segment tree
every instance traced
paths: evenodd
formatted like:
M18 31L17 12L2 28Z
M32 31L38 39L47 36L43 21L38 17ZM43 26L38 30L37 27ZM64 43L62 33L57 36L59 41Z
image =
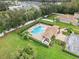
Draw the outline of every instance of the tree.
M24 48L23 49L18 51L18 53L15 57L15 59L35 59L35 52L33 47L32 46L28 46Z
M36 8L33 7L27 10L23 9L18 10L14 9L16 10L9 10L1 12L0 13L0 22L1 20L0 27L0 32L7 30L10 30L11 28L15 28L26 23L26 22L37 18L41 16L41 11L36 9Z
M72 32L72 28L68 27L67 26L67 30L70 35Z
M21 33L22 38L26 40L27 39L29 39L31 35L28 31L25 31Z
M2 22L0 18L0 32L1 34L4 30L4 27Z
M8 9L9 4L4 2L0 2L0 11L4 11Z

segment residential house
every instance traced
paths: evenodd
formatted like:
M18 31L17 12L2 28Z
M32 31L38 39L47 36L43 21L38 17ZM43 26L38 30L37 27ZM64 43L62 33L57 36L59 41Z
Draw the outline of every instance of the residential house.
M43 41L44 39L43 43L47 43L46 42L50 43L51 41L52 36L55 36L59 31L59 26L54 26L56 25L52 26L47 27L47 28L44 33L43 36Z
M77 18L72 15L70 15L66 14L66 15L57 16L57 17L59 20L60 21L66 23L70 23L74 25L78 25L78 21Z
M73 33L69 36L68 37L66 40L66 50L70 52L79 56L79 35L77 35Z

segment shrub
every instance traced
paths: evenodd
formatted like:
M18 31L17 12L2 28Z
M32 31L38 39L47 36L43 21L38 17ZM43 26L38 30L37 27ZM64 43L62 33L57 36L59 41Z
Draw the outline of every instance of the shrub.
M68 32L63 32L64 35L70 35L72 33Z
M48 24L47 25L53 26L53 23L51 22L46 21L42 20L40 20L38 21L44 24Z
M66 50L64 48L63 51L67 53L76 57L79 58L79 56Z
M15 55L15 59L35 59L36 56L35 51L33 47L28 45L28 46L22 49L23 50L18 50L18 52L16 56Z
M49 45L50 46L52 47L54 43L55 37L56 36L52 36L51 41Z
M34 22L29 24L19 29L17 32L19 35L24 31L36 24L39 22L37 21Z
M66 43L57 39L55 39L55 43L62 46L64 48L66 44Z

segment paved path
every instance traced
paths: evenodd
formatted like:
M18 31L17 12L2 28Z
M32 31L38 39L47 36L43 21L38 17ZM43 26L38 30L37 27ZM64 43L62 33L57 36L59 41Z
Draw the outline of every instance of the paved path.
M31 20L33 21L29 21L24 24L25 25L27 25L34 22L36 20Z
M51 22L53 22L53 20L45 19L41 19L43 20Z

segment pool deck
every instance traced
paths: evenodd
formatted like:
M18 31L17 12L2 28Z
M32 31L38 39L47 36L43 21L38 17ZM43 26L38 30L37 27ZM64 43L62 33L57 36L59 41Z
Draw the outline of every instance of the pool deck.
M39 34L33 35L32 35L32 39L33 37L34 39L43 43L47 45L49 45L50 42L53 35L56 35L59 30L58 28L60 27L56 26L51 26L39 23L37 24L36 25L31 27L31 28L28 29L28 32L32 34L32 32L33 29L39 26L45 27L44 28L45 31ZM46 37L48 41L45 40ZM47 30L47 28L48 28L48 29ZM44 37L45 37L45 38L44 39Z
M40 26L44 27L44 30L46 30L46 28L50 25L46 25L44 24L39 23L37 24L36 25L31 27L31 28L28 29L28 32L32 34L32 30L37 27ZM43 43L43 38L42 37L44 32L42 32L42 33L34 35L32 35L32 39L33 38L38 41Z

